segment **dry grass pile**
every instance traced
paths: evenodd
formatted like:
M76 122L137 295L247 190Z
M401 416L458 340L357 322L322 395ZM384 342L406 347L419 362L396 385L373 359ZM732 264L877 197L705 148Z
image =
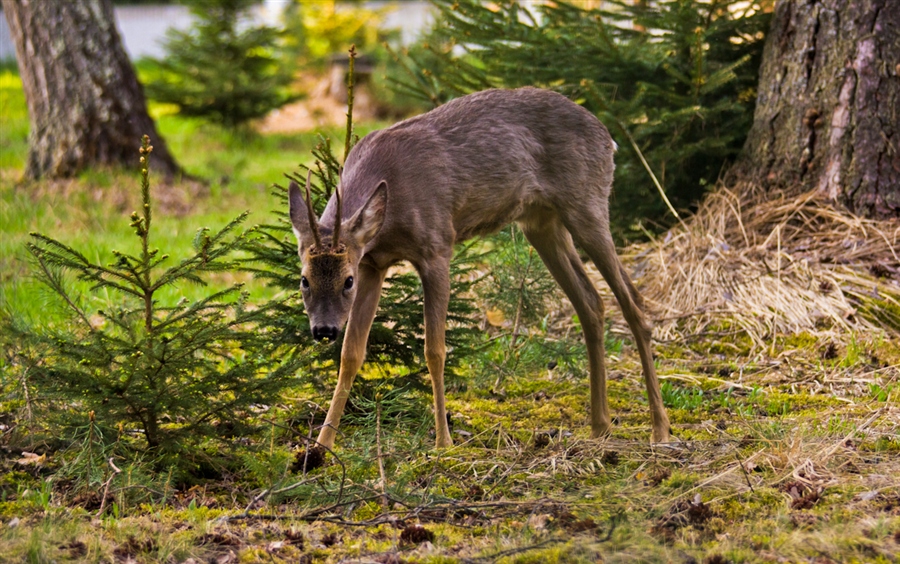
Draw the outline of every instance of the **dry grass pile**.
M797 196L749 190L737 193L722 187L704 200L696 214L686 223L672 229L664 238L633 248L637 279L655 321L658 340L677 340L729 330L745 333L760 347L774 335L805 331L819 335L880 330L893 337L900 333L900 221L876 221L857 217L832 205L813 192Z

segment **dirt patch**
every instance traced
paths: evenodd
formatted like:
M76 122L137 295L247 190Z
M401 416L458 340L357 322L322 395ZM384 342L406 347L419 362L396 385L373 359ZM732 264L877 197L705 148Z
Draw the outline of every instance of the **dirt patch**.
M419 524L414 524L403 529L400 536L401 543L416 545L425 542L434 542L434 533L423 526Z
M66 553L65 556L71 559L79 559L85 556L88 551L87 545L83 542L75 540L58 546L60 550Z
M326 452L324 448L316 446L311 448L298 451L295 456L295 461L291 468L293 472L305 473L324 466L326 462Z
M94 512L99 510L101 506L104 506L104 501L100 493L96 491L85 491L75 496L72 500L72 505L81 507L90 512ZM112 504L115 500L113 496L107 493L106 500L106 505Z
M690 525L702 530L704 526L714 514L711 508L700 499L699 495L692 500L680 500L673 504L667 512L657 522L652 531L668 542L673 542L676 537L676 530Z
M284 106L273 111L256 124L256 129L263 134L303 132L346 125L347 104L345 91L343 98L338 94L332 92L332 78L326 77L303 76L299 82L299 88L308 94L304 99ZM354 90L354 121L359 122L379 118L379 107L366 84L358 84Z
M233 534L220 532L212 532L200 536L196 539L195 543L200 546L233 547L239 547L244 544L240 538Z
M339 543L340 543L341 539L339 535L333 532L324 535L321 539L321 543L326 547L330 547L334 546Z
M151 539L146 539L140 540L133 536L129 536L125 542L114 548L113 553L117 560L124 561L132 561L138 556L142 554L148 554L156 551L156 543Z
M799 481L792 481L782 484L781 489L791 497L791 508L796 510L809 509L817 504L824 489L814 487Z
M571 533L577 533L597 530L599 526L593 519L589 518L581 519L567 510L563 509L558 512L554 515L554 524Z
M671 469L667 467L656 467L650 469L644 473L639 474L638 477L644 480L644 483L652 487L657 487L666 480L671 477Z

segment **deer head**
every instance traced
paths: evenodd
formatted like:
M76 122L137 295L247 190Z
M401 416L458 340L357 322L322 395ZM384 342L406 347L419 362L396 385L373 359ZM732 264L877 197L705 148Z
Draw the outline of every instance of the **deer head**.
M317 340L327 339L335 340L346 322L356 294L356 280L360 261L364 253L364 248L377 234L384 220L386 201L386 183L382 181L366 203L347 220L343 221L341 190L335 190L336 214L333 229L321 226L313 210L309 188L310 178L308 174L304 200L298 185L292 181L289 186L289 202L290 216L294 233L298 240L298 253L302 262L301 279L301 292L310 321L313 337Z

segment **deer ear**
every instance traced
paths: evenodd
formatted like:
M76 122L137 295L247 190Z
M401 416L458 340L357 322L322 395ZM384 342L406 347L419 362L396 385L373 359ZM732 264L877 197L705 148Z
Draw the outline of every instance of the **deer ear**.
M310 242L313 238L313 232L309 220L309 214L307 210L307 205L302 195L301 190L296 182L291 181L289 185L289 213L292 225L293 231L299 242L305 241Z
M351 239L361 248L374 238L382 226L385 218L387 191L387 185L385 181L381 181L367 202L354 216L343 223L343 228L347 238Z

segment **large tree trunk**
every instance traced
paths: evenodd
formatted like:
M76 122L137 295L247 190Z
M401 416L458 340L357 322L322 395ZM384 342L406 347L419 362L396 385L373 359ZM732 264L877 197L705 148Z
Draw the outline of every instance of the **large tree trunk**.
M1 0L16 47L16 52L30 119L29 152L25 174L29 178L70 176L91 165L135 163L143 134L149 135L154 145L154 169L170 177L179 170L148 114L143 93L116 29L111 0Z
M793 190L815 189L858 213L874 217L900 217L900 43L900 3L896 0L779 0L762 60L755 118L742 155L733 170L737 179L751 180L767 187Z

